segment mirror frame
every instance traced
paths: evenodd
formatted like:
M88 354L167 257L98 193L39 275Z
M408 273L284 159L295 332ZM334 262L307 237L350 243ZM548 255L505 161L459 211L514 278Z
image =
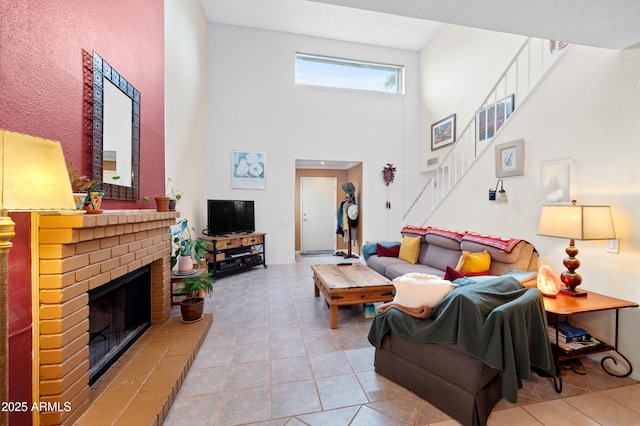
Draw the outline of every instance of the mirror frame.
M124 200L139 200L140 164L140 92L134 87L119 73L108 64L99 54L93 51L93 137L92 178L105 192L104 198ZM129 187L103 182L103 135L104 113L104 79L108 80L121 90L127 96L132 99L132 186Z

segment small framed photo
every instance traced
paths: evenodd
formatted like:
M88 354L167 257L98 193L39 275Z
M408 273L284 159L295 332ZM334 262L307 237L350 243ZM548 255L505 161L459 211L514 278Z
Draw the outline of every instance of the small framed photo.
M523 139L520 139L500 144L495 146L495 154L496 176L498 178L522 175L524 174L524 143Z
M456 132L456 114L453 114L431 125L431 149L432 151L449 145L455 142Z
M570 158L548 161L542 163L542 171L541 175L542 179L541 185L543 198L544 202L551 203L568 203L575 199L575 182L574 175L575 171L574 160Z

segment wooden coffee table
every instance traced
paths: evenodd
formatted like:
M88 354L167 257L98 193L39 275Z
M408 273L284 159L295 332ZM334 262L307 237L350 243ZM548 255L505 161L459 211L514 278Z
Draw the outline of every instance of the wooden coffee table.
M330 325L332 329L338 328L338 306L392 301L394 287L391 281L361 263L348 263L346 264L326 264L312 265L315 297L317 297L322 293L330 309Z

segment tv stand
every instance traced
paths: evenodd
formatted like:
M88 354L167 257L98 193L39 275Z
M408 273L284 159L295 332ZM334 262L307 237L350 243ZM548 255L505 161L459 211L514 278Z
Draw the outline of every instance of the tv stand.
M206 244L206 258L207 266L213 277L217 277L249 269L255 266L263 265L267 269L265 258L265 233L247 233L245 234L234 234L222 236L200 237Z

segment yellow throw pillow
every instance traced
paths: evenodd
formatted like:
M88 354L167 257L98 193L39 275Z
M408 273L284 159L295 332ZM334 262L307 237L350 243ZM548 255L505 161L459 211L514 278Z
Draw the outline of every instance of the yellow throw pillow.
M458 263L455 269L458 271L468 273L486 273L490 268L491 261L491 257L487 250L477 253L472 253L467 251L463 251Z
M412 237L404 236L402 240L399 253L398 258L412 264L416 264L417 263L420 247L420 243L421 237Z

